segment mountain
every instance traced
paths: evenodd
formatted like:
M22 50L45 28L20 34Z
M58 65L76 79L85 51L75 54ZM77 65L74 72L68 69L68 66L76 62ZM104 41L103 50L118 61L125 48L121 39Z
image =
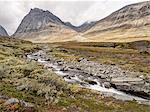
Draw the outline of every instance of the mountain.
M69 22L64 22L56 16L50 12L49 11L45 11L41 9L35 8L30 10L30 11L23 19L21 23L16 31L13 36L34 42L59 42L72 41L93 42L126 42L144 40L150 40L150 1L145 1L147 2L142 2L134 4L128 5L114 12L108 16L100 20L95 22L85 23L80 26L75 26L73 25Z
M66 24L65 22L66 26L68 26L78 32L84 32L91 28L96 22L94 21L92 22L86 22L79 26L75 26L70 23L71 22L66 22Z
M8 36L8 34L6 30L0 25L0 36Z
M94 21L90 22L86 22L80 26L77 27L78 30L76 31L83 32L84 32L88 30L93 26L94 26L96 22Z
M45 11L41 9L37 8L33 8L35 9L31 9L29 13L24 17L21 23L14 34L12 35L15 37L21 38L26 40L30 40L34 42L47 42L68 41L72 41L73 38L69 38L72 37L78 33L69 27L68 26L67 27L63 21L62 21L56 16L50 12L49 11Z
M122 8L114 12L105 18L101 20L96 22L94 26L84 33L82 36L86 37L89 41L109 41L122 42L127 41L146 40L150 40L150 1L146 1L148 2L143 2L129 5Z

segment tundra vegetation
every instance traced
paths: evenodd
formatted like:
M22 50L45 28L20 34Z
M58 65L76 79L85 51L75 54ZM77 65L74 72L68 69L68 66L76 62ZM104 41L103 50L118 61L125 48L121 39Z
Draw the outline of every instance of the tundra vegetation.
M104 43L91 43L93 44L85 43L76 43L72 42L72 44L67 43L43 44L34 44L30 42L17 39L10 38L0 37L0 111L3 112L15 111L24 112L86 112L133 112L150 112L150 105L139 104L134 101L123 101L117 100L111 97L103 97L99 92L87 89L80 88L77 84L70 84L66 82L60 77L56 75L53 71L47 70L44 66L40 64L35 61L28 61L26 58L26 54L40 50L47 46L50 52L57 57L67 59L65 60L77 59L81 57L85 57L91 60L108 64L117 64L123 68L143 72L150 73L150 68L149 62L150 56L148 52L144 51L141 52L135 48L131 48L130 44L120 43L116 44L112 43L112 46L104 46ZM10 100L12 98L17 98L12 104ZM29 105L23 105L22 102L27 102L25 103Z

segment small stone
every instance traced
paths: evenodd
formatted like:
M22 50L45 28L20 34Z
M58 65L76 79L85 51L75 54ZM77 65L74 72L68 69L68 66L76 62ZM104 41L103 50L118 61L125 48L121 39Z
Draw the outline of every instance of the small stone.
M141 75L138 77L143 79L146 78L142 75Z
M97 76L102 79L106 79L108 76L104 74L98 74Z
M92 85L96 85L98 83L96 81L90 80L85 80L85 82L87 82Z
M20 100L20 102L21 106L29 108L30 106L30 108L33 107L34 107L34 105L30 103L28 103L22 100Z
M5 105L16 104L14 103L19 103L19 100L15 98L12 98L8 99L5 103Z
M112 85L108 82L105 82L103 83L105 88L110 88L111 86Z
M22 91L26 89L26 86L24 85L20 85L22 86L18 86L16 89L20 91Z
M85 59L83 58L79 58L77 61L79 62Z
M61 71L68 71L69 68L68 67L64 67L59 70Z

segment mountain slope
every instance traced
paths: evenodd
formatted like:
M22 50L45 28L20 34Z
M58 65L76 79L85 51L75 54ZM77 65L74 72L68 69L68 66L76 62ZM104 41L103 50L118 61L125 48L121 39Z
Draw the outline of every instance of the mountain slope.
M8 34L6 30L0 25L0 36L8 36Z
M68 41L72 38L68 38L76 34L76 31L75 31L69 27L64 24L59 18L51 13L52 12L41 10L43 9L33 8L35 9L31 9L31 10L24 18L16 31L13 36L16 37L35 42L54 42L59 40L60 41Z
M66 26L68 26L78 32L84 32L91 28L96 22L94 21L92 22L86 22L79 26L75 26L70 23L71 22L66 22L66 24L65 22Z
M150 1L145 2L139 3L129 5L124 7L117 11L111 14L105 18L99 21L90 29L83 34L89 41L116 41L126 41L145 40L150 40Z

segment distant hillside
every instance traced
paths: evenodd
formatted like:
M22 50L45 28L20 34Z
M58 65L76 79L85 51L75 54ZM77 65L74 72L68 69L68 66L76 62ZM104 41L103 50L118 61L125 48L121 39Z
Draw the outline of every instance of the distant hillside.
M84 32L90 29L96 22L94 21L92 22L86 22L79 26L75 26L70 23L71 22L66 22L66 24L65 22L66 26L68 26L78 32Z
M148 2L143 2L129 5L124 7L117 11L111 14L105 18L97 22L96 23L92 28L84 33L84 37L85 36L91 41L126 41L145 40L150 40L150 1L146 1Z

